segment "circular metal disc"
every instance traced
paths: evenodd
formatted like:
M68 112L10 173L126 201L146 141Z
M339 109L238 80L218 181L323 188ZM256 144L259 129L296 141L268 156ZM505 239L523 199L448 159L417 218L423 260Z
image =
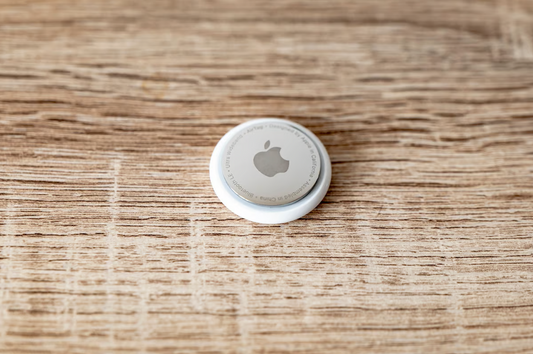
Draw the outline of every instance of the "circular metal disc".
M312 139L300 130L289 124L282 122L259 122L259 123L245 127L229 142L223 153L222 168L226 182L235 193L247 201L260 205L279 206L292 203L304 197L314 186L320 174L321 168L321 160L319 151Z

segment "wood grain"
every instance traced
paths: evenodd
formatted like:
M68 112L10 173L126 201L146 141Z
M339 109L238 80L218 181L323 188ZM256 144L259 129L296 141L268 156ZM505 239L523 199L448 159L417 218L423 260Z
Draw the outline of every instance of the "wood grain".
M330 0L326 1L132 1L0 0L0 353L289 353L533 353L533 1ZM233 126L255 117L289 118L308 127L322 139L333 161L332 187L322 204L305 218L280 226L262 226L240 219L224 208L211 190L207 164L217 140Z

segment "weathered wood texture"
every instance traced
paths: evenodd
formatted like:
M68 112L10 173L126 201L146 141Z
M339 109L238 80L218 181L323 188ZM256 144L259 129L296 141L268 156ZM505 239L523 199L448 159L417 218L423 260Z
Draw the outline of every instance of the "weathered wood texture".
M0 353L181 353L185 352L428 353L533 353L533 1L525 1L219 1L40 1L0 0ZM331 188L322 205L303 219L280 226L262 226L240 219L224 208L212 191L208 176L208 159L218 139L231 127L248 119L267 116L289 118L310 128L322 139L331 154L334 175Z

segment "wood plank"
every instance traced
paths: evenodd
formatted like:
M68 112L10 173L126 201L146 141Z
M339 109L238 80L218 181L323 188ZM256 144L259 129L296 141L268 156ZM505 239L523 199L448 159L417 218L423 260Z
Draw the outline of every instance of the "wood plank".
M332 0L328 1L132 1L0 0L0 353L233 353L355 353L533 353L533 1ZM218 201L209 183L208 162L216 142L234 125L258 117L288 118L309 128L325 143L333 163L333 183L323 203L304 218L284 225L266 226L250 223L232 214Z

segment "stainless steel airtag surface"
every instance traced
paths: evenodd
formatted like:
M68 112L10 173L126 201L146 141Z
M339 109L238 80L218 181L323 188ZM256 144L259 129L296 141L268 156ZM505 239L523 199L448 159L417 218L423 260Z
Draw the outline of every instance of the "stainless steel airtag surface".
M312 139L300 130L288 123L276 122L261 122L245 127L235 135L224 150L221 162L224 177L226 182L235 193L246 200L259 205L278 206L289 204L302 198L309 193L315 184L320 174L321 168L321 160L319 151Z

